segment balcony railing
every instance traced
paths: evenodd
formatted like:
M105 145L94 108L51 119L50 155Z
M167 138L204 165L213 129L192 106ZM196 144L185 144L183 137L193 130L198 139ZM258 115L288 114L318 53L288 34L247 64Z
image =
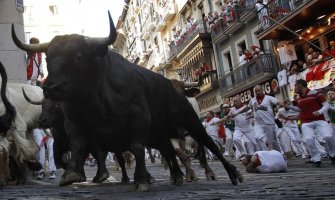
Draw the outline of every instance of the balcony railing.
M169 46L169 51L167 51L167 58L169 61L173 59L176 54L178 53L176 45L173 43L172 42Z
M212 89L215 89L219 87L217 75L217 71L215 70L214 70L207 72L207 73L203 78L203 83L200 87L200 92L203 93Z
M228 29L239 23L242 24L242 20L240 19L244 19L249 14L254 12L254 0L245 0L242 4L235 7L233 7L224 11L219 18L210 28L212 39L215 40L222 35L225 34Z
M179 36L180 38L177 42L176 40L176 44L178 51L179 52L183 50L199 33L207 33L207 31L205 28L205 26L203 20L197 20L183 35Z
M167 22L173 18L177 12L175 6L174 2L169 2L171 3L166 3L165 7L162 7L163 14L162 15L165 22Z
M293 1L275 0L270 0L266 6L262 9L257 12L258 14L260 23L263 29L260 33L261 34L265 31L267 30L275 24L274 22L266 18L264 14L267 13L269 17L270 17L276 21L280 21L291 13L306 4L312 0L297 0Z
M271 73L275 73L276 69L275 64L273 58L271 54L262 54L257 57L253 59L245 64L241 66L235 67L237 68L231 71L226 71L219 80L220 86L222 90L228 90L246 81L251 79L256 76L266 72Z

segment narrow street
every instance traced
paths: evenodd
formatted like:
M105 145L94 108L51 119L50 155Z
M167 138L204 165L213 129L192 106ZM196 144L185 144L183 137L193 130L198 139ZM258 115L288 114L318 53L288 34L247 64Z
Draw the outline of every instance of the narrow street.
M120 171L115 171L114 164L107 163L110 173L116 180L110 179L111 182L107 182L100 184L92 184L91 181L96 171L96 167L85 166L86 175L88 180L88 183L80 183L65 187L59 187L58 183L62 170L58 171L57 180L50 180L47 178L43 180L35 180L30 177L28 183L23 186L8 186L2 189L0 193L0 199L16 200L27 199L31 200L50 199L50 200L59 199L163 199L265 199L335 199L335 166L330 164L330 161L326 159L320 168L316 168L311 165L304 162L307 160L297 159L288 161L288 172L284 173L270 174L247 174L242 167L239 161L232 161L241 171L244 175L244 182L237 186L233 186L228 179L222 165L217 161L210 162L210 165L217 175L219 181L206 181L204 171L197 162L193 162L193 167L200 179L199 181L190 183L185 183L181 186L175 186L170 184L169 177L169 172L159 163L152 164L148 163L148 171L156 178L156 182L152 184L150 192L129 192L130 185L118 183L121 177ZM133 165L131 169L127 169L130 177L132 178L134 169Z

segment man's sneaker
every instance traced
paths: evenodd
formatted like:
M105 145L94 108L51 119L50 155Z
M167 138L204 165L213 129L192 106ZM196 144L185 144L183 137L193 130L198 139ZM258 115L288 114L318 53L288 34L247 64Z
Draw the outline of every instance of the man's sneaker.
M45 173L42 169L39 173L38 171L38 174L36 178L36 179L41 180L45 178Z
M49 175L49 179L56 179L56 172L55 171L51 171Z

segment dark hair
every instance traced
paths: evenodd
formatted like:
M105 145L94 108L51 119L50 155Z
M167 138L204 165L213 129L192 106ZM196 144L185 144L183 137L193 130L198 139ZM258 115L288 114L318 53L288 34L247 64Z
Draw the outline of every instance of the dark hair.
M299 85L304 86L302 87L307 87L307 82L306 81L302 79L298 79L297 81L296 79L296 84Z
M39 39L38 39L34 37L33 37L29 40L30 44L38 44L39 43Z

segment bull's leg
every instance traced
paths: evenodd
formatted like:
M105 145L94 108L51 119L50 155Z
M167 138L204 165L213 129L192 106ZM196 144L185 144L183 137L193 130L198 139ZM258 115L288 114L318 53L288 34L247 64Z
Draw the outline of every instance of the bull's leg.
M130 181L129 177L128 177L125 165L125 161L123 156L122 153L115 153L115 155L118 161L122 171L122 177L121 182L125 183L129 183Z
M81 182L86 181L86 176L85 178L83 166L88 154L89 154L88 149L89 144L88 139L88 138L84 136L87 135L85 130L80 130L80 126L76 126L76 124L66 121L65 122L66 132L67 132L70 138L71 144L71 157L69 162L64 173L61 178L59 185L64 186L69 185L75 182Z
M188 119L185 124L187 128L186 129L196 141L199 145L203 145L208 149L221 161L225 168L233 185L237 185L239 180L239 182L243 182L243 177L241 173L240 172L236 170L236 167L227 161L220 152L219 148L218 148L214 142L206 132L206 131L199 121L196 116L189 116L184 119Z
M150 179L149 174L146 169L145 162L145 146L142 144L138 142L136 143L132 143L130 147L130 149L134 156L136 161L136 163L134 175L134 185L135 183L133 190L136 191L136 190L141 191L149 191L149 182L148 180Z
M183 164L186 170L186 181L188 182L197 181L199 179L196 175L191 167L190 160L186 154L182 149L178 148L176 150L175 148L176 154L180 160Z
M201 163L205 170L206 178L208 181L213 180L217 180L215 173L214 173L210 167L209 168L208 162L206 158L206 153L203 145L199 144L198 146L199 158L200 163Z
M97 151L99 152L92 152L93 157L97 160L98 169L96 175L93 179L92 182L95 183L100 183L107 179L109 177L109 173L106 167L105 161L107 156L107 152Z
M176 157L176 153L174 147L172 143L169 139L164 139L164 143L163 140L160 145L160 151L162 155L163 155L167 162L170 161L172 165L172 169L170 169L171 176L174 184L177 185L182 185L183 181L183 175L184 175L179 166Z

